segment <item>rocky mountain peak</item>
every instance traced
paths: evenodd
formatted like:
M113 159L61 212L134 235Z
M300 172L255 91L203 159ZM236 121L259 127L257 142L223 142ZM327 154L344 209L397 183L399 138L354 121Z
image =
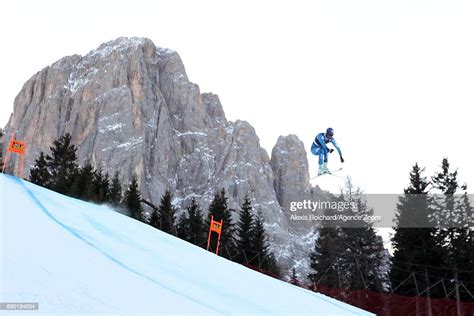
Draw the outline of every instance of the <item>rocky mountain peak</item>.
M274 173L274 186L277 196L279 202L283 207L288 209L290 201L296 196L300 197L302 192L304 192L308 190L310 186L309 181L309 170L307 157L303 142L295 135L290 135L286 136L280 136L272 151L270 164Z

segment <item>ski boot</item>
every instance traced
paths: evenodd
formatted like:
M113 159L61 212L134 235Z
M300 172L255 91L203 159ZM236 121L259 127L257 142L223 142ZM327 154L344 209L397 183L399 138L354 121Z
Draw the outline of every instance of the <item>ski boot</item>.
M319 166L318 175L322 175L328 173L330 173L328 168L327 167L327 162L323 163L323 164Z

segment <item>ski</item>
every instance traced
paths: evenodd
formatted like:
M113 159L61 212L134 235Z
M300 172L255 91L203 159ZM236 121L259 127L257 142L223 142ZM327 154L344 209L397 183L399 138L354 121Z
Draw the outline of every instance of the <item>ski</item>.
M339 171L343 169L341 166L340 168L330 171L320 174L319 174L314 177L310 178L310 180L317 178L324 175L329 175L338 176L333 174L333 173Z

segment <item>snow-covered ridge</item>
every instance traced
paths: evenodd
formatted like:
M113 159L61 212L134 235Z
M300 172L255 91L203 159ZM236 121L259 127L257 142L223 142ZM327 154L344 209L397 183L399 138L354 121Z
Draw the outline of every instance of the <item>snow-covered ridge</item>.
M116 51L121 52L130 49L135 49L139 47L144 45L149 39L137 37L121 37L111 41L107 42L101 45L96 49L89 52L86 56L95 56L97 55L103 58L107 57L111 52Z
M115 51L121 53L131 49L136 49L142 47L148 43L152 44L152 41L150 39L139 37L121 37L111 41L110 41L100 45L97 49L90 51L86 56L92 57L99 56L105 58ZM159 56L167 56L177 53L170 49L166 48L156 47L156 51Z
M148 44L155 46L150 39L138 37L121 37L111 41L110 41L100 45L97 49L92 50L84 56L77 55L69 57L65 57L52 65L53 68L59 68L63 63L72 58L78 58L77 62L73 67L67 82L63 87L73 93L74 93L94 79L94 76L98 73L98 69L90 66L95 64L97 59L101 59L106 60L113 53L117 53L124 58L129 55L129 51L139 49ZM167 48L156 47L156 54L158 58L167 58L177 52ZM178 81L183 79L187 79L185 75L181 73L175 74L174 81Z
M175 51L168 48L164 48L158 47L156 49L157 54L160 56L164 57L172 55L177 53Z

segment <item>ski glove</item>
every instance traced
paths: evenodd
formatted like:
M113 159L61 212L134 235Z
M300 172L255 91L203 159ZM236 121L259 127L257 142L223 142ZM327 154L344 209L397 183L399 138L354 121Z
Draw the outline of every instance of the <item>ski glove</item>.
M331 148L332 149L328 149L328 152L331 153L335 150Z
M341 163L344 163L344 160L342 156L340 156L340 159Z

